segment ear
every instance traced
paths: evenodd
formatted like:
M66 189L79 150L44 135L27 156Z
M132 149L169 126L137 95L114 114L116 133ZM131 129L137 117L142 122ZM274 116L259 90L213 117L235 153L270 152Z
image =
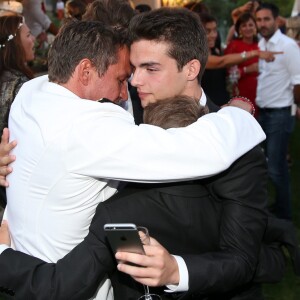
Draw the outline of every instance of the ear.
M94 68L93 65L89 59L85 58L80 61L76 68L76 73L77 71L79 81L85 86L87 86L89 82L92 75L92 72Z
M200 71L201 67L200 61L196 59L192 59L194 60L189 61L186 66L187 66L187 77L189 81L191 81L197 79L197 77Z

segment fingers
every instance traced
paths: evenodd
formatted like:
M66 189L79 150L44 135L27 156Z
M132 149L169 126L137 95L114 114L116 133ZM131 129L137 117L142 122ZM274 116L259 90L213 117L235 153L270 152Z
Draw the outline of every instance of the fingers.
M9 143L5 143L1 142L0 147L0 156L4 156L9 154L9 152L15 148L17 144L17 141L13 140L15 141L13 141Z
M8 224L9 223L5 220L3 220L0 227L0 244L5 244L9 246L10 246L11 242L9 231Z
M136 259L138 260L132 259L140 263L140 265L134 266L124 263L119 263L117 267L119 271L123 272L131 276L137 281L143 284L145 284L149 286L155 286L162 285L162 274L164 269L162 265L157 264L156 260L153 259L146 256L145 256L141 259L143 260Z
M7 187L9 186L9 182L6 180L6 176L12 172L14 170L10 167L9 167L3 166L5 167L0 167L0 186Z
M8 155L10 156L1 157L0 155L0 186L7 187L9 186L9 182L6 180L6 176L12 172L13 170L13 168L9 166L8 165L14 161L15 161L16 157L13 155Z
M9 141L9 132L8 128L4 128L2 133L1 142L2 144L2 142L4 143L8 143Z

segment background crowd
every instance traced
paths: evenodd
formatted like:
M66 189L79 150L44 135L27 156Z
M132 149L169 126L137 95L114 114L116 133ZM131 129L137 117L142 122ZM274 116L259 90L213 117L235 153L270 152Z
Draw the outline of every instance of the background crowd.
M300 32L300 27L296 28L298 17L281 16L276 10L273 15L274 19L278 17L278 25L282 40L279 44L290 43L292 48L291 53L288 45L283 52L280 47L272 47L268 42L277 32L273 24L267 23L270 16L261 16L256 12L262 1L246 1L241 5L233 9L231 13L232 24L225 37L220 34L218 19L209 5L209 1L182 3L188 9L198 14L206 31L209 50L208 60L202 81L202 87L209 99L219 106L225 105L232 96L242 96L248 98L255 108L255 116L261 124L267 135L267 141L265 145L265 153L268 158L270 183L270 210L281 218L292 220L298 227L299 205L296 200L300 198L297 180L299 176L299 140L297 136L299 129L300 110L298 106L300 97L300 72L296 69L300 59L299 49L295 48ZM106 12L95 9L87 10L88 5L93 6L95 2L82 0L54 1L49 12L45 3L39 0L35 1L23 0L22 5L17 1L4 1L0 0L0 85L1 95L0 128L1 132L8 124L8 116L11 104L23 83L47 71L46 54L55 36L62 25L72 18L87 20L103 20L112 26L126 26L127 19L121 24L112 24L114 20L108 20ZM287 71L280 79L293 77L294 87L285 87L285 83L274 80L267 91L263 90L272 79L268 75L264 78L258 76L264 70L268 70L271 64L281 61L284 55L288 55ZM300 296L299 279L293 278L289 279L287 274L287 281L288 289L295 289L295 295L283 287L284 296L277 297L272 295L269 299L295 299ZM264 103L265 95L274 93L279 94L284 98L284 89L293 94L295 103L286 102ZM151 6L144 4L135 7L134 3L130 2L131 7L135 8L136 14L151 10ZM283 127L278 133L285 139L274 138L273 131L279 126ZM121 103L125 108L131 110L135 103ZM2 187L1 192L1 205L5 207L4 190ZM120 1L120 9L123 15L127 6ZM294 40L295 44L285 40L287 34ZM272 122L281 118L285 120L275 125ZM132 17L132 11L128 11L128 18ZM284 64L277 67L282 71ZM266 287L267 294L272 292ZM16 14L22 13L24 18ZM272 123L268 123L271 117ZM273 118L274 109L276 114Z

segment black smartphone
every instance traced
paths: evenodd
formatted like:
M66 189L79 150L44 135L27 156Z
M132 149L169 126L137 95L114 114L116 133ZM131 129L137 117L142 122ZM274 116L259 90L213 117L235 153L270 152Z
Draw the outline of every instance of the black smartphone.
M110 223L104 225L104 229L106 233L109 243L114 253L119 251L135 253L140 254L145 254L143 246L136 225L131 223Z

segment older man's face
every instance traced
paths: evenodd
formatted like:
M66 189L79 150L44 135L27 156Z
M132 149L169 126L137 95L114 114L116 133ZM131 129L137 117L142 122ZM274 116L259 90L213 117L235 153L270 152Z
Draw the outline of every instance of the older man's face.
M100 77L98 75L95 79L93 83L93 94L89 99L96 100L103 98L106 98L118 104L121 101L125 101L128 99L127 84L127 80L131 73L131 67L129 61L129 49L126 47L122 47L124 48L119 49L118 56L118 61L116 64L110 65L108 69L104 75Z

